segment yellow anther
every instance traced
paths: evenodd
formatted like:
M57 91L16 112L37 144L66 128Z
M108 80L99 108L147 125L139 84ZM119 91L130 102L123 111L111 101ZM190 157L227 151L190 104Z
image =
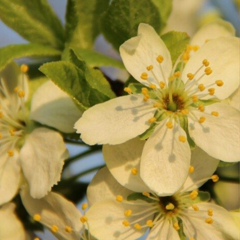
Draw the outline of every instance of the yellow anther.
M133 168L131 171L132 174L136 176L138 173L138 169L137 168Z
M0 140L1 138L2 140L3 136L0 132Z
M41 216L39 214L35 214L33 217L34 221L38 222L41 221Z
M175 208L174 204L170 203L166 205L165 208L167 210L173 210Z
M148 89L146 88L142 88L141 90L143 95L148 95L149 93Z
M192 95L192 99L194 103L198 102L199 100L198 96L194 95L193 97Z
M205 74L208 75L209 75L213 72L211 68L210 67L206 67L208 68L205 68Z
M152 220L147 220L146 225L151 228L155 225L154 224Z
M181 73L182 72L178 71L174 73L174 75L176 78L180 78L181 77Z
M14 151L13 150L9 150L8 152L8 156L11 157L15 156L14 155Z
M204 91L205 90L205 86L203 84L199 84L198 87L198 88L200 91Z
M205 107L202 105L201 105L197 108L202 112L204 112L205 111Z
M185 143L187 140L185 136L179 136L179 141L183 143Z
M190 193L190 197L193 201L194 200L196 199L198 195L198 191L196 190L195 190Z
M214 95L215 93L215 89L214 88L210 88L209 90L208 88L208 91L210 95Z
M205 67L208 67L210 63L209 62L207 59L204 59L203 62L202 62Z
M213 182L218 182L219 180L219 176L217 175L213 175L211 178Z
M167 122L167 125L166 123L167 128L172 129L173 127L173 123L171 122Z
M29 70L29 66L25 64L21 65L20 69L22 73L27 73Z
M116 197L116 201L121 202L123 202L124 198L123 200L123 196L119 195Z
M160 84L160 88L163 89L165 89L163 88L167 85L165 83L161 81Z
M202 124L203 123L207 120L206 119L205 117L200 117L199 122L200 123Z
M15 130L11 130L13 129L9 130L9 132L11 136L15 136Z
M195 168L192 166L190 166L189 171L190 174L193 174L195 172Z
M144 102L147 102L150 98L150 96L145 96L143 99Z
M212 218L208 218L204 221L209 224L213 224L214 220Z
M0 112L0 118L1 120L4 116L3 112Z
M148 192L143 192L142 194L147 197L149 198L150 197L150 193Z
M153 65L149 65L146 69L149 71L151 71L153 69Z
M192 205L192 207L194 210L195 211L199 211L199 207L196 205Z
M210 209L208 211L208 215L212 217L214 212L212 211L214 210Z
M14 90L15 93L17 93L21 90L20 89L19 87L15 87Z
M132 216L132 210L130 209L128 210L126 210L124 214L127 218L128 217Z
M217 80L215 81L216 85L220 87L224 85L224 82L221 80Z
M125 220L121 223L126 227L129 227L130 225L129 221Z
M180 230L180 226L179 226L178 222L176 222L173 224L173 228L174 227L176 231Z
M154 117L151 118L147 121L151 124L156 122L158 120Z
M88 204L87 203L83 203L85 204L82 204L82 210L84 211L88 208Z
M124 90L126 92L129 94L132 94L132 90L128 87L125 87Z
M144 80L148 80L148 74L146 73L142 73L141 75L141 79Z
M141 225L137 223L137 224L134 225L134 228L137 230L142 230L142 226Z
M162 63L164 60L163 56L160 55L155 59L159 62L157 63Z
M151 84L149 87L154 90L158 89L156 88L158 87L154 84Z
M219 115L219 113L215 111L214 111L210 113L212 114L211 115L215 116L216 117L220 116Z
M72 233L73 231L72 227L68 226L67 227L66 225L65 230L67 233Z
M161 108L162 104L158 102L157 102L155 103L154 103L153 107L156 108Z
M192 46L192 50L196 52L197 51L201 48L200 47L196 45L194 46Z
M190 54L187 50L183 55L183 61L187 62L187 60L188 62L190 58Z
M195 76L194 74L190 73L188 73L187 76L189 80L193 80Z
M84 216L80 218L80 220L82 223L86 223L88 220L86 216Z
M51 231L54 233L57 233L59 230L58 226L54 225L51 227Z
M25 92L23 91L18 91L18 95L20 98L24 98L25 96Z
M188 115L189 114L189 110L187 109L182 109L181 112L183 115Z

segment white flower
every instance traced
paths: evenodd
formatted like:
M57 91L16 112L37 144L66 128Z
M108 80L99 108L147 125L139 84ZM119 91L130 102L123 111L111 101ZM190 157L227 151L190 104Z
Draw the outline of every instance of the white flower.
M143 150L141 162L141 176L148 186L156 190L150 181L153 169L162 167L167 169L163 175L158 175L164 178L178 176L178 183L175 184L175 191L181 186L186 179L190 161L190 146L195 144L208 153L212 157L228 162L239 161L240 152L239 143L240 113L233 108L220 101L229 97L239 87L239 67L240 63L239 46L239 39L232 36L224 27L218 28L214 24L202 30L193 39L191 44L173 67L170 54L164 43L151 26L144 24L139 24L138 35L125 42L120 48L120 53L125 66L132 76L141 83L134 93L130 87L125 89L131 95L119 97L93 107L86 111L81 118L75 125L77 132L81 133L81 137L87 144L120 144L140 135L147 140ZM219 36L224 36L213 39L208 35L212 30ZM203 44L197 47L196 43ZM171 169L170 174L167 170Z
M137 180L133 181L132 178L136 171L131 172L131 168L132 162L124 166L125 170L125 175L117 174L117 182L110 173L107 168L102 169L96 176L88 188L88 198L92 205L86 215L88 221L90 233L99 240L106 239L106 235L109 239L128 240L137 239L149 231L148 240L172 239L177 240L183 239L179 237L184 235L188 239L202 240L209 239L225 240L226 239L233 240L238 238L238 229L230 213L221 207L211 203L203 202L208 200L208 194L195 189L210 179L217 182L218 178L216 175L211 176L217 167L218 161L207 161L197 152L191 163L192 165L189 176L183 187L178 192L173 195L165 196L159 196L150 189L146 189L143 183L136 184ZM132 191L136 185L137 192L134 192L121 186L119 183L127 184ZM139 163L135 162L134 164L137 170ZM114 164L118 166L117 162L121 165L118 161ZM122 167L119 172L124 171ZM117 167L116 168L114 174L116 173Z
M1 74L0 85L0 204L10 201L18 191L22 181L22 177L26 179L30 187L31 196L35 198L40 198L46 195L53 185L57 183L60 179L62 169L65 159L69 156L61 134L45 127L40 127L31 119L33 119L47 125L58 128L62 131L67 131L73 122L80 117L80 113L76 118L76 113L74 119L71 118L71 112L68 112L67 120L57 117L58 125L50 116L52 115L57 116L51 107L59 101L64 102L65 93L59 94L57 87L52 84L46 83L48 87L48 91L39 89L33 99L32 108L29 112L28 105L28 84L26 75L24 73L26 70L26 66L22 67L22 73L17 66L11 63ZM69 103L63 106L63 111L68 111L64 107L69 106ZM43 121L44 117L48 120ZM63 129L64 125L68 126ZM71 110L74 108L67 108ZM51 94L45 94L51 92Z

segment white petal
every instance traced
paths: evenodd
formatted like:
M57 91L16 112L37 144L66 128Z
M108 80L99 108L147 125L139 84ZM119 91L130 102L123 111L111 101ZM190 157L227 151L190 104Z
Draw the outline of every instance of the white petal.
M206 121L201 124L194 119L189 118L189 131L190 135L198 146L208 153L211 156L226 162L235 162L240 160L240 126L239 122L240 118L240 112L229 106L221 103L217 103L205 107L205 112L193 111L197 119L201 117L205 117ZM218 112L220 116L216 117L210 114L214 111Z
M112 200L105 200L107 201L102 201L95 204L90 208L86 215L88 219L89 229L93 236L100 240L105 240L106 236L112 240L130 240L137 239L143 235L147 229L139 231L134 228L134 226L125 227L122 223L125 220L129 220L125 217L124 212L130 209L135 213L143 210L141 206L136 206L132 204L122 203ZM151 219L152 215L148 218ZM138 223L141 224L141 222Z
M1 161L3 164L0 169L0 205L9 201L17 194L19 188L21 177L21 169L18 160L18 154L16 151L13 157L8 157L7 153L6 155L1 155Z
M26 209L33 218L35 214L40 215L41 218L40 223L47 227L51 230L52 226L54 225L58 227L59 231L55 234L58 239L79 240L81 231L83 229L83 225L80 220L82 216L79 211L73 203L67 200L59 194L51 192L48 195L41 199L33 199L30 195L27 188L24 188L21 192L22 201ZM66 227L70 227L73 231L70 233L66 231Z
M22 223L18 218L15 212L15 208L16 208L15 204L11 203L8 203L0 208L0 239L3 240L25 240L29 239Z
M69 133L75 131L73 127L75 122L78 120L82 113L80 111L69 96L52 82L48 81L39 88L34 95L32 100L31 111L31 119L55 128L59 129L60 131Z
M108 199L115 199L119 195L123 196L124 199L126 199L128 195L132 193L132 191L131 191L126 188L125 188L118 183L109 171L107 167L105 167L98 171L98 172L91 182L89 186L88 185L87 193L88 201L90 206L97 202Z
M133 191L138 192L148 192L149 188L143 182L139 175L140 165L140 159L145 141L142 141L136 138L125 143L118 145L103 145L103 153L107 166L114 177L121 185ZM137 171L136 175L132 174L132 169Z
M171 57L169 52L164 43L159 36L151 26L147 24L141 23L138 28L138 36L132 38L128 40L120 46L120 54L122 58L124 64L129 73L137 80L143 84L147 84L146 81L141 79L141 73L147 72L146 67L153 65L153 71L157 78L158 78L158 82L166 80L167 83L172 67ZM160 54L164 59L160 66L156 59ZM156 84L156 82L153 75L149 72L150 81L154 84Z
M215 96L220 99L224 99L228 97L238 88L240 80L240 71L239 67L240 63L240 54L239 49L240 45L240 41L238 38L230 37L220 37L222 38L214 39L209 41L201 47L199 51L192 56L183 71L182 76L184 82L188 81L187 80L187 74L190 73L194 74L202 65L202 60L207 59L210 63L209 68L210 66L213 72L209 75L205 75L199 80L198 84L203 84L206 86L213 84L210 88L215 88ZM219 87L215 84L215 80L221 80L224 82L224 86ZM204 68L196 74L196 80L204 73ZM201 93L208 93L207 89ZM211 97L209 94L209 98Z
M28 136L24 145L20 153L21 165L25 176L30 186L30 192L32 197L36 198L40 198L46 195L48 191L50 191L52 186L57 183L60 179L62 169L64 161L67 157L66 147L64 142L60 134L54 131L44 128L37 128Z
M213 158L206 153L202 150L200 148L196 147L192 152L191 157L191 161L190 165L194 167L194 172L189 174L189 175L186 181L183 186L183 192L186 191L185 188L187 191L191 191L200 187L208 180L207 178L211 177L212 175L216 170L219 163L219 160ZM197 182L203 179L207 180L204 182Z
M83 141L91 145L97 144L118 144L122 143L139 135L148 129L150 125L149 126L148 120L153 116L156 109L152 108L153 104L149 102L143 102L143 95L129 95L115 98L104 103L98 104L92 107L85 111L80 119L76 122L75 127L78 133L81 133L81 137Z
M229 98L228 100L230 105L236 109L240 111L240 86Z
M166 119L159 126L155 132L147 141L144 147L140 167L140 175L148 187L155 192L160 196L166 196L171 195L177 191L182 186L186 179L188 174L190 163L190 148L188 142L181 142L179 139L180 135L186 139L186 134L184 130L179 126L175 122L173 129L168 129L166 126Z

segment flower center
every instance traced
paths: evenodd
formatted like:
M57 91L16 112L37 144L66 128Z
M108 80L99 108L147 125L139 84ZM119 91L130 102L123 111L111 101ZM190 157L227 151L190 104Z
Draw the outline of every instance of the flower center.
M175 198L174 196L168 196L166 197L159 197L159 204L162 211L164 213L168 215L172 215L177 213L177 209L179 205L179 204Z

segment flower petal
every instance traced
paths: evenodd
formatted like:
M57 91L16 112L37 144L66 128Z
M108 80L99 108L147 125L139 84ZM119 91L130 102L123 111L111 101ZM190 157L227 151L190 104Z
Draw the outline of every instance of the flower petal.
M30 186L30 192L32 197L36 198L40 198L46 195L48 191L50 191L52 186L57 183L60 179L62 169L64 162L68 155L65 144L60 134L54 131L44 128L37 128L28 136L24 145L20 153L20 159L23 172Z
M47 227L51 230L53 226L56 226L58 229L54 235L60 239L76 240L80 239L81 231L83 229L83 225L80 220L82 216L80 212L73 203L67 200L59 194L51 192L48 195L41 199L35 199L31 197L29 193L27 188L22 188L21 195L22 201L25 207L28 212L33 218L38 216L40 223Z
M122 143L139 135L148 129L150 125L147 121L153 116L156 109L154 109L152 103L143 101L143 95L131 95L119 97L100 104L94 106L85 111L80 119L76 123L74 127L78 133L81 133L81 137L83 141L91 145L97 144L118 144Z
M30 118L43 124L56 128L61 131L69 133L75 131L73 127L75 122L78 120L82 113L80 111L69 96L52 82L48 81L39 88L34 95L32 101Z
M231 106L240 111L240 100L239 102L240 98L240 87L229 97L228 101Z
M205 151L211 156L226 162L235 162L240 160L240 126L239 122L240 118L240 112L226 104L217 103L205 107L205 112L193 111L194 116L196 117L194 119L190 118L189 121L189 133L197 145ZM206 119L204 123L199 123L196 119L200 119L201 116ZM220 114L218 117L212 115L213 112Z
M190 163L190 154L191 154L185 131L176 123L174 124L173 129L168 129L166 126L167 119L161 123L159 125L155 132L147 141L144 147L140 167L140 175L145 183L151 190L155 192L160 196L167 196L171 195L177 191L182 186L186 179L188 174ZM184 142L180 141L180 138L184 140Z
M125 143L118 145L103 145L103 153L107 166L114 177L121 185L133 191L138 192L148 192L149 188L143 182L139 175L140 165L140 159L145 141L141 141L140 139L136 138Z
M105 167L98 171L98 172L91 182L89 186L88 185L87 193L88 201L90 206L97 202L108 199L115 199L120 194L123 198L127 198L128 195L132 193L132 191L128 190L128 189L121 186L112 175L109 171L107 167Z
M156 32L151 26L147 24L141 23L138 28L138 36L132 38L123 43L120 47L120 54L124 64L129 73L137 80L143 84L148 85L146 80L141 79L141 74L147 71L146 67L152 65L154 74L158 77L158 82L165 80L167 82L171 72L172 66L171 57L169 52L167 48L164 43ZM155 77L149 71L150 82L156 85ZM156 59L160 54L164 59L160 66Z
M220 99L224 99L228 97L238 88L240 80L240 71L239 67L240 63L240 52L239 54L240 41L238 38L232 37L222 37L215 39L209 41L201 47L199 51L194 54L186 65L183 71L182 76L184 82L188 81L187 80L187 74L190 73L195 74L196 79L200 78L197 84L202 84L206 86L206 90L200 94L208 93L207 86L213 85L210 87L216 89L215 96ZM196 75L195 73L202 65L202 60L207 59L210 63L209 67L214 71L209 75L202 76L204 73L204 67ZM224 84L219 88L215 83L216 80L222 80ZM208 98L212 97L209 94Z

